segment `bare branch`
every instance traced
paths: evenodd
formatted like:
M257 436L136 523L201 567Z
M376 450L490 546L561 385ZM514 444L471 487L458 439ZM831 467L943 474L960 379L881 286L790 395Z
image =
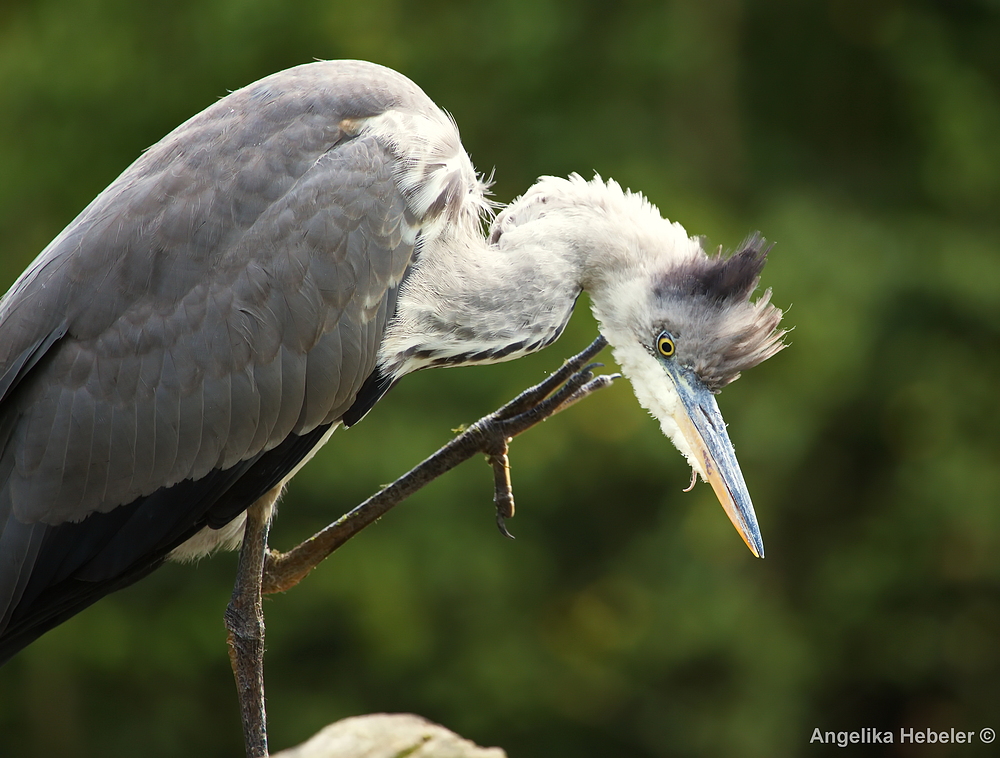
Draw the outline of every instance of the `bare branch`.
M524 391L503 407L479 420L409 472L304 542L284 553L268 550L263 571L262 593L267 594L286 591L296 584L323 560L357 533L434 479L477 454L486 454L494 469L496 490L497 520L502 532L508 535L503 520L513 515L513 496L510 484L507 445L511 439L597 390L610 385L617 375L594 376L592 372L597 364L587 364L607 343L599 336L588 348L565 362L563 366L544 381Z

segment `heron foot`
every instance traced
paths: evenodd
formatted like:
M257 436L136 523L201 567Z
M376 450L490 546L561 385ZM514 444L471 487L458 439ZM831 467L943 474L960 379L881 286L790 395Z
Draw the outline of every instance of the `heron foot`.
M510 474L510 465L508 455L508 444L510 440L506 439L501 441L500 449L496 452L490 454L486 457L494 471L494 482L495 488L494 497L497 525L502 535L510 539L515 539L507 528L505 520L514 516L515 509Z
M484 439L483 447L488 451L487 459L494 471L494 498L497 526L505 537L515 539L506 526L506 519L514 516L514 501L511 481L508 448L513 437L542 420L569 407L593 392L609 385L621 375L617 374L594 376L593 370L604 365L600 363L587 363L608 343L600 336L580 353L565 361L563 365L544 381L524 391L500 409L472 425L462 435L478 435Z

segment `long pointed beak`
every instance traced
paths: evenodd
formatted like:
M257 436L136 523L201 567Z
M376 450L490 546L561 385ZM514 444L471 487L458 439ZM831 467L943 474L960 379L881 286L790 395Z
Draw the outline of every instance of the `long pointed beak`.
M751 499L715 398L693 372L671 362L663 361L662 364L675 385L682 403L675 413L674 419L691 453L691 462L703 479L710 483L731 521L753 554L761 559L764 555L763 543Z

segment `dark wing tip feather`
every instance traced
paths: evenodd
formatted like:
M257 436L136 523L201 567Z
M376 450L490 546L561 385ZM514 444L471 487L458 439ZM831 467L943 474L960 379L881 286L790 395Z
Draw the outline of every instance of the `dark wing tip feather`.
M21 565L0 567L0 594L7 588L7 600L0 595L0 602L10 606L0 617L0 665L51 627L56 626L109 593L141 579L162 563L169 552L205 526L221 528L278 484L319 443L329 428L327 423L303 435L291 435L277 446L226 470L216 470L199 480L186 480L104 513L94 513L81 521L21 530L38 543L20 550L27 556ZM24 573L22 577L10 575L11 570Z

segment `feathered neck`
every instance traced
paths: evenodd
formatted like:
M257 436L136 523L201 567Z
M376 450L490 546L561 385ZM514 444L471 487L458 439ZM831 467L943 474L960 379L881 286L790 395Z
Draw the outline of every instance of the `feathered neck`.
M716 388L735 378L740 371L774 354L781 346L776 327L782 313L767 303L768 293L754 304L749 301L767 253L762 240L754 237L734 257L707 256L699 239L690 237L681 225L662 218L657 208L640 194L621 189L617 182L571 176L567 179L544 177L497 215L486 238L470 227L460 226L428 243L400 293L397 315L389 327L379 355L383 373L397 377L425 367L495 362L515 358L550 344L561 334L582 289L590 294L594 313L612 345L627 341L649 343L656 337L654 321L662 311L676 310L677 322L701 334L697 347L707 383Z

